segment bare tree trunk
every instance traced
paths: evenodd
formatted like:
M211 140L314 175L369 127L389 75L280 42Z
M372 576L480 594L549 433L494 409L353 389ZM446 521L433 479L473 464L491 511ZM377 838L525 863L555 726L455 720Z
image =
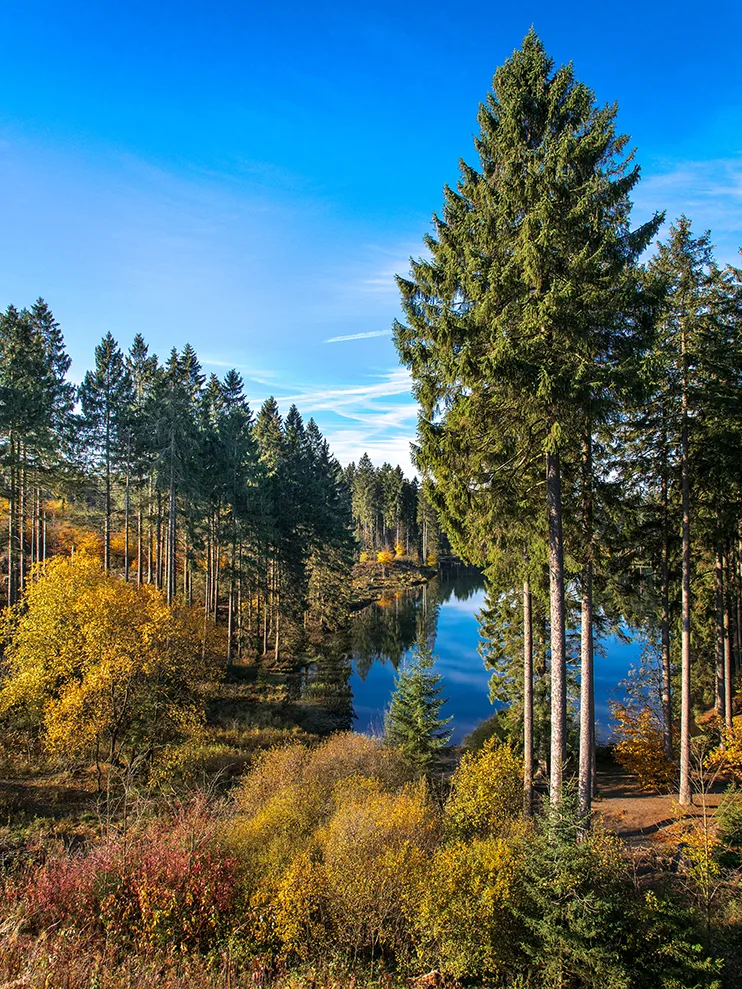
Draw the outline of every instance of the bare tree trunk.
M533 744L533 659L532 614L532 600L529 582L524 580L523 589L523 630L524 688L524 775L523 779L524 787L524 812L526 816L532 815L533 801L533 765L534 759Z
M546 479L548 514L551 634L551 736L550 759L550 800L555 804L559 802L562 792L564 759L566 743L566 648L561 484L559 451L555 449L548 452L546 458Z
M724 600L723 563L721 550L717 543L714 572L715 576L715 602L716 624L715 647L715 710L720 719L724 717L725 709L724 705L725 697L724 687L725 683L725 626L726 612Z
M124 577L126 582L129 582L130 564L129 566L130 518L130 434L127 437L127 454L125 484L125 512L124 565Z
M105 507L104 530L104 568L106 572L110 572L111 557L111 479L109 442L107 439L106 448L105 479Z
M141 491L137 515L137 586L141 587L143 579L143 516L141 502Z
M153 558L154 542L153 519L152 482L151 474L148 479L148 555L147 578L147 583L151 586L153 579Z
M682 410L681 455L682 521L682 596L681 639L681 715L680 738L680 770L679 805L692 804L690 750L691 686L690 664L691 596L690 493L688 419L688 391L685 334L684 329L681 338L682 360Z
M661 573L661 704L663 720L663 747L665 758L671 761L673 754L673 737L672 714L670 632L669 595L669 490L667 454L667 438L663 435L662 483L663 539Z
M175 486L173 474L171 469L169 492L168 531L167 574L167 603L172 605L176 592L176 548L176 509Z
M592 480L592 438L588 427L583 442L582 489L583 537L585 544L582 583L581 624L580 737L579 760L579 780L578 791L580 816L584 827L589 825L593 787L593 752L594 730L592 719L594 710L593 695L593 566L592 552L593 530Z
M732 651L732 644L730 632L730 595L728 588L724 600L724 669L723 673L724 687L724 702L725 722L728 729L732 729L733 716ZM723 565L727 575L729 572L729 559L726 552L723 559ZM729 588L729 580L726 587Z
M26 452L24 444L19 444L20 460L20 486L18 532L19 536L18 551L19 587L19 591L22 596L25 589L25 573L26 567L25 550L26 506L26 471L25 460Z
M15 444L12 431L9 438L10 458L10 475L8 521L8 548L7 559L8 563L7 578L7 601L9 607L16 603L16 591L15 570L16 566L15 551L16 489L16 480L17 476L15 458Z

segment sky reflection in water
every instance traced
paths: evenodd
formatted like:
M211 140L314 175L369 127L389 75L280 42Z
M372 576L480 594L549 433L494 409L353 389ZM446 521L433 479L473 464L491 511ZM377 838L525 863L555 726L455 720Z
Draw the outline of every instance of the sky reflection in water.
M489 718L495 709L489 701L488 686L490 675L478 653L479 627L476 616L484 604L484 585L478 576L462 572L460 576L450 575L425 587L390 598L355 615L352 632L352 688L356 730L376 734L383 733L384 714L394 688L394 678L397 667L412 655L414 642L421 632L432 641L437 670L444 677L445 716L452 716L453 742L458 743L481 722ZM612 636L601 641L602 649L596 650L595 663L596 714L599 737L606 738L610 732L609 700L619 697L618 683L627 675L630 666L638 664L641 648L638 642L624 643Z

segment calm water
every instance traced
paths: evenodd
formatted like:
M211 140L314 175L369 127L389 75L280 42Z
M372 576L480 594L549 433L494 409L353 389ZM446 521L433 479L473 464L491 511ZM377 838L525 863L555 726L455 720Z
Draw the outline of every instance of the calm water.
M458 576L449 575L428 585L381 601L354 616L350 642L351 670L346 701L351 700L356 717L353 724L357 731L382 734L384 715L394 688L395 671L411 654L414 643L421 634L431 643L436 660L436 670L443 676L446 701L442 714L452 717L453 741L458 742L496 709L489 702L488 685L490 674L478 653L479 631L476 615L484 603L484 586L479 575L464 573ZM608 701L618 696L617 683L626 676L630 665L638 663L640 648L638 643L622 643L614 638L607 638L596 651L595 664L596 714L600 736L606 738L610 732Z

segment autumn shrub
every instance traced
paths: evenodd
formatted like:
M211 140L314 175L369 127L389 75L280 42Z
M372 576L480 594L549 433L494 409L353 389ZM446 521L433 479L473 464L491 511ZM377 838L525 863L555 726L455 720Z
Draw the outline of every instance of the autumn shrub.
M89 757L114 764L143 762L167 742L191 736L202 723L204 703L203 684L218 671L211 658L212 630L206 630L198 609L168 605L162 593L151 587L139 588L103 571L98 561L80 552L73 558L57 557L36 568L20 604L6 612L3 631L7 674L0 690L0 715L10 724L37 724L47 748L65 758Z
M270 750L261 755L235 793L239 814L224 830L224 841L241 862L249 905L247 924L256 943L270 948L279 936L275 927L275 907L286 873L298 857L315 847L318 830L329 821L337 806L336 792L344 781L371 780L383 791L395 790L409 777L402 756L373 739L351 733L338 733L315 748L294 744Z
M437 842L437 817L427 798L424 784L410 785L397 793L384 792L378 783L362 779L339 785L336 792L336 810L318 836L318 847L323 865L328 912L336 946L349 953L386 951L395 953L398 962L411 947L411 932L427 880L428 864Z
M501 838L475 838L468 842L454 841L440 847L434 856L421 903L417 921L418 954L425 963L457 978L493 979L505 973L518 961L518 944L523 931L515 909L519 902L523 851L522 844Z
M445 807L444 822L446 834L453 838L487 837L504 833L521 814L523 802L522 760L509 745L501 743L494 737L487 740L479 751L465 754L452 778L450 796Z
M382 564L387 565L393 562L394 556L393 551L386 549L377 552L376 557L377 562Z
M395 558L400 559L405 556L405 548L403 544L399 542L396 542L394 548L394 552Z
M709 753L708 764L710 768L718 768L732 775L737 782L742 783L742 715L733 718L731 726L721 721L718 725L722 743L715 749Z
M614 733L616 740L613 750L615 758L619 764L636 777L642 787L657 790L667 790L674 785L677 772L676 766L665 757L662 725L656 712L648 706L638 709L631 705L613 703L611 707L615 723Z
M227 855L215 841L202 807L191 808L164 827L165 821L133 835L111 835L83 855L55 858L28 873L23 901L27 922L37 931L55 928L102 936L115 942L148 950L159 948L208 949L225 934L236 908L239 886L237 861Z

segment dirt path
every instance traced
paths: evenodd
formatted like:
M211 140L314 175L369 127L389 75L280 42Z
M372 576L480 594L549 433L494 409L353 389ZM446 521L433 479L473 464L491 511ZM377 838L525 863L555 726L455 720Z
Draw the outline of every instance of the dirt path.
M616 766L599 771L597 775L598 796L593 803L594 812L603 818L608 829L630 844L644 844L671 838L668 829L677 821L680 811L677 804L677 794L660 794L642 789L635 779ZM701 797L695 797L693 807L682 809L690 816L701 819L704 814ZM722 796L721 792L711 792L706 797L707 811L714 813Z

